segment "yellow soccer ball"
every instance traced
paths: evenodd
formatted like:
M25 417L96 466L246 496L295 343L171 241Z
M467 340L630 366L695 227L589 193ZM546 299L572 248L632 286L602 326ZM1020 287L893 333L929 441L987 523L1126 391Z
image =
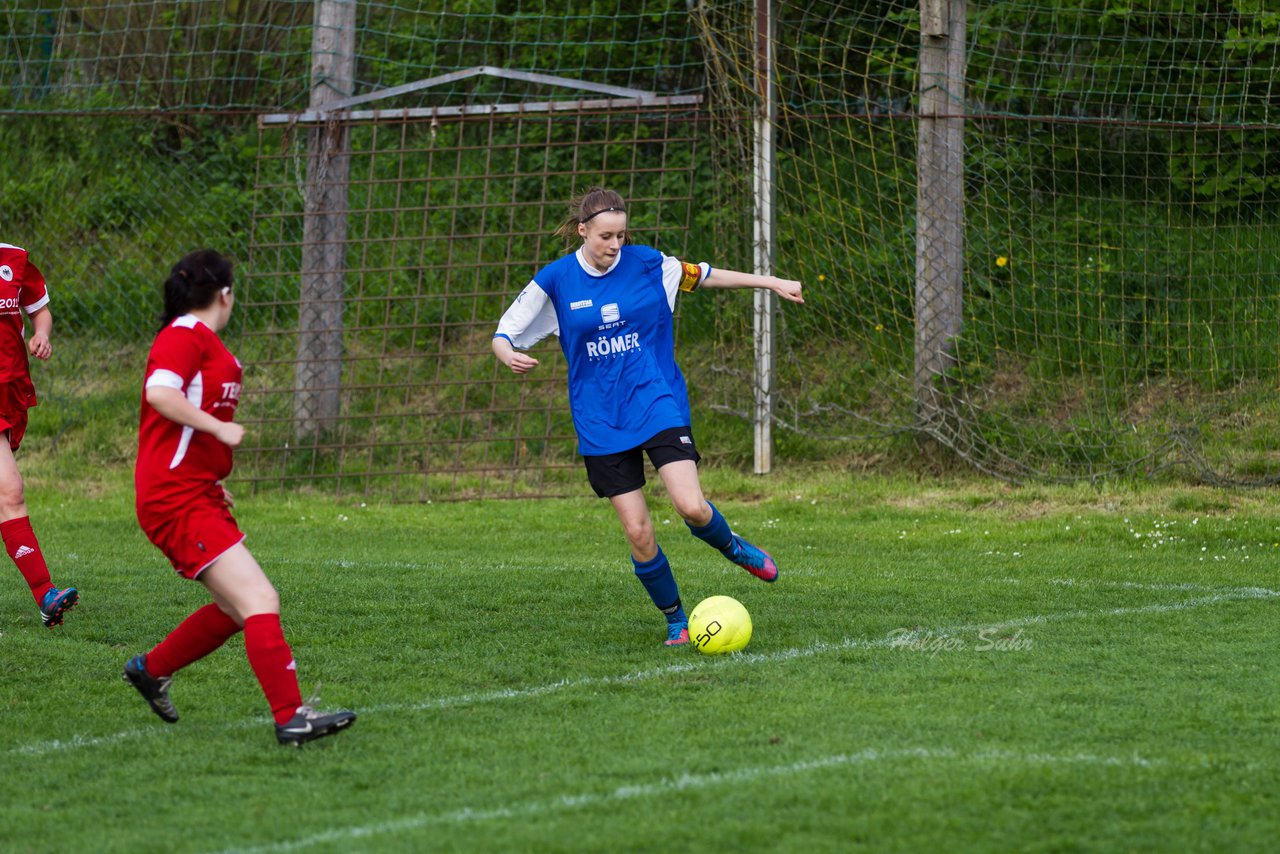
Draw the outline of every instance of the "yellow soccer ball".
M750 640L752 633L752 622L749 614L743 605L731 597L720 595L707 598L696 605L689 617L690 639L699 651L706 654L717 654L734 652L743 649Z

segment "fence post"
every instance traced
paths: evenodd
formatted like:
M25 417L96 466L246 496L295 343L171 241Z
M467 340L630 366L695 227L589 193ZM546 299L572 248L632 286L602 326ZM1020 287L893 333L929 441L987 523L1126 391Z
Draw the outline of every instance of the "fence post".
M309 131L297 345L293 409L295 437L302 442L313 438L332 424L340 412L343 342L343 306L349 170L349 130L340 117L332 117ZM356 0L318 0L315 9L312 45L310 109L323 110L327 104L353 95L356 10Z
M947 369L955 364L953 341L961 331L963 306L964 220L964 159L963 155L966 0L922 0L919 77L918 179L916 255L914 392L918 422L924 427L934 422L941 412L943 390L940 382Z
M755 0L755 30L757 101L754 122L753 204L754 212L754 273L768 277L774 273L775 215L775 147L774 126L776 111L773 53L774 25L772 0ZM772 466L772 426L776 307L774 294L768 290L755 288L753 326L754 348L754 473L769 474Z

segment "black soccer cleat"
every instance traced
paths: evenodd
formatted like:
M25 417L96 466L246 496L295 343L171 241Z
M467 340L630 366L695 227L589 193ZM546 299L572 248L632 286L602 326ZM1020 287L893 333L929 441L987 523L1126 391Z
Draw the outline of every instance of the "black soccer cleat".
M154 677L146 670L146 655L139 655L130 659L124 667L123 678L135 687L157 715L168 723L175 723L180 718L168 694L172 680L172 676Z
M348 727L355 722L357 716L354 712L343 710L331 713L319 712L305 705L299 707L293 718L288 723L276 725L276 733L278 742L283 745L300 746L308 742L334 734Z

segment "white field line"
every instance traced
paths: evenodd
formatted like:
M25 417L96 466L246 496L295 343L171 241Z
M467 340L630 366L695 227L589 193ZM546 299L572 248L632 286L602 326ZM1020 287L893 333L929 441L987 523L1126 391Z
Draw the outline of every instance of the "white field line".
M857 752L827 756L783 765L747 767L731 771L702 774L684 774L649 784L631 785L600 793L568 794L553 798L478 809L468 807L440 813L422 813L394 820L336 828L278 843L247 848L226 849L225 854L263 854L292 851L328 843L347 843L437 826L534 817L559 812L733 784L743 784L773 777L791 776L830 769L880 762L922 761L1009 765L1078 765L1148 769L1168 765L1165 760L1137 756L1102 756L1082 753L1068 754L1024 753L1005 750L962 752L946 748L917 747L901 749L868 748Z
M1260 591L1264 588L1242 587L1229 587L1188 583L1152 583L1090 579L1056 578L1042 582L1055 586L1078 587L1098 587L1112 589L1144 590L1149 591L1213 592L1234 590ZM1025 583L1024 579L1007 578L1001 579L1001 583Z
M896 631L883 638L847 638L837 641L818 641L807 646L766 653L742 652L716 659L702 657L612 676L585 676L575 679L564 679L524 688L509 688L443 697L412 703L390 703L358 709L359 714L425 711L544 696L578 688L596 688L629 684L717 667L769 664L858 649L885 649L901 647L916 637L957 635L1073 620L1171 613L1223 603L1280 597L1280 591L1257 587L1235 587L1185 601L1092 610L1077 610L931 629L920 628L906 633ZM152 735L165 730L157 726L149 729L132 729L100 736L80 736L36 742L8 749L7 753L34 756L79 748L100 746ZM234 729L266 724L266 718L254 718L227 724L225 728Z

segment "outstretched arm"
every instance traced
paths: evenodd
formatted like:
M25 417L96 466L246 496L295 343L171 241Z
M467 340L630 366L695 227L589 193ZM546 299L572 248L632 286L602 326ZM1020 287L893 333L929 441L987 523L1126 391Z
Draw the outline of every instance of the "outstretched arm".
M782 298L795 303L804 303L800 281L783 279L773 276L761 276L754 274L716 268L712 268L710 272L700 286L706 288L753 288L771 290Z

